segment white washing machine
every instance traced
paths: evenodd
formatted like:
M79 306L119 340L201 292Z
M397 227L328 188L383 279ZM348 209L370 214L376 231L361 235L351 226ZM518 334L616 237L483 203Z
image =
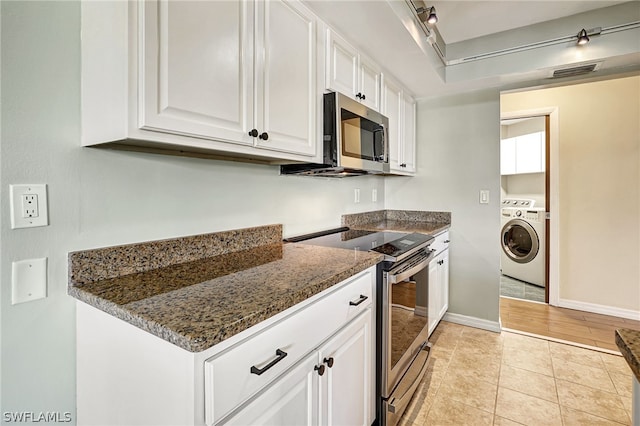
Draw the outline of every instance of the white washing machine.
M545 287L545 209L534 205L534 200L522 199L506 199L502 201L501 218L501 233L500 237L502 253L501 264L502 274L523 281L539 286Z

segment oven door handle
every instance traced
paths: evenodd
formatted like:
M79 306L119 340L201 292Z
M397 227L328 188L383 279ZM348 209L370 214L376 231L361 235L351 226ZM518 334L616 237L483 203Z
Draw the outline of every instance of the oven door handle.
M389 283L392 284L398 283L404 281L418 272L425 268L431 261L434 257L435 253L435 250L431 250L427 256L425 256L423 260L409 269L405 271L400 272L397 274L393 273L393 270L389 271L387 278Z
M403 413L410 400L415 393L416 389L424 376L425 375L432 345L426 341L420 348L417 353L405 375L401 381L393 391L387 402L387 410L399 416ZM405 382L410 379L414 379L409 383Z

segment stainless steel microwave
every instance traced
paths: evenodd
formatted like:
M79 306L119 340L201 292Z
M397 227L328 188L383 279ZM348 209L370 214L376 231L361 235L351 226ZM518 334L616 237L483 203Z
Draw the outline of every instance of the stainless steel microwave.
M389 172L388 118L351 98L337 92L324 94L323 123L323 164L294 164L281 166L281 174L302 174L340 177L367 174L381 174Z

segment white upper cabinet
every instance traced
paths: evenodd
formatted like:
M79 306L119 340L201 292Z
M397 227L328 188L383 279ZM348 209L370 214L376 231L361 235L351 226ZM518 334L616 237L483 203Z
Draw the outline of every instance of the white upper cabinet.
M528 134L516 137L516 173L537 173L545 171L545 157L544 153L545 149L545 132L537 132L535 133Z
M500 150L501 160L501 175L516 174L516 142L515 138L507 138L501 140Z
M380 111L381 99L380 95L382 74L381 70L374 62L359 54L359 66L358 70L359 78L359 84L360 102L377 111Z
M381 113L388 118L389 122L387 134L390 152L389 158L391 170L401 170L400 166L402 155L402 145L403 111L404 107L403 96L403 88L398 84L386 75L383 82L382 96L383 100Z
M401 166L405 172L414 173L416 172L416 103L414 99L405 92L403 97L404 107L403 146L402 152L403 156Z
M402 86L387 76L384 77L382 87L382 106L381 111L389 120L389 128L387 134L389 139L390 155L390 169L393 174L411 174L416 172L416 164L415 160L416 156L416 106L415 101L406 91Z
M316 76L317 50L316 40L317 22L315 16L298 3L289 1L257 1L257 46L255 71L257 90L257 107L255 127L260 133L256 144L262 148L312 155L315 154L316 108L316 101L320 95L318 89ZM268 140L261 137L263 133L268 133Z
M381 70L373 61L362 55L350 44L331 29L327 29L326 42L326 60L325 85L328 90L340 92L361 102L376 111L380 111L381 101L380 95L382 74Z
M254 139L248 133L254 126L254 92L252 67L244 64L253 64L253 5L246 2L196 2L146 1L141 3L144 24L140 28L140 39L143 56L140 62L141 98L139 113L139 128L147 130L154 130L253 145Z
M501 141L501 175L529 173L540 173L545 171L545 132L536 132L515 137L503 139Z
M324 59L318 48L318 20L301 2L273 0L268 2L248 0L211 2L150 0L137 2L82 2L83 55L82 84L83 146L114 142L189 152L216 153L266 159L298 159L309 161L316 155L317 125L322 88L318 76L322 69L318 61ZM110 125L100 121L109 114L119 115ZM117 34L128 34L127 41Z

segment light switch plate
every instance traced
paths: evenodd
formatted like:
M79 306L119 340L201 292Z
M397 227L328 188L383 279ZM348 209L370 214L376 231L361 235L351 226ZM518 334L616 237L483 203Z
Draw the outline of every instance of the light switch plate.
M14 305L39 299L46 298L47 294L47 258L38 258L12 262L12 304Z
M489 204L489 197L490 191L488 190L480 190L479 200L480 204Z
M22 184L20 185L10 185L11 219L11 229L48 226L47 189L47 184Z

